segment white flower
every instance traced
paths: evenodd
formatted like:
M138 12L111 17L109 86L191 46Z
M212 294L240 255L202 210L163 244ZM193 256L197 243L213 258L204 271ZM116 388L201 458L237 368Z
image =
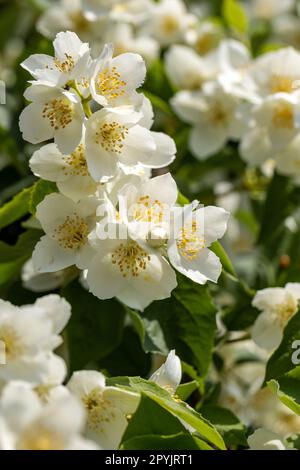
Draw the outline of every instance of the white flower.
M88 18L94 21L100 18L104 15L106 15L115 22L128 22L137 25L146 20L149 16L153 7L153 4L151 0L82 0L85 13Z
M296 184L299 185L300 183L300 131L295 138L290 142L288 146L281 151L276 154L276 168L279 173L287 176L291 176Z
M56 145L52 143L42 147L34 153L30 160L29 164L32 171L35 175L46 180L56 182L59 190L62 194L72 199L76 202L80 199L95 193L97 186L95 182L91 177L88 171L85 155L85 148L84 143L80 143L78 147L70 154L64 155L61 153Z
M153 373L149 379L150 380L156 383L160 386L170 391L173 395L180 384L182 376L181 362L178 356L176 355L175 350L171 350L168 355L166 360L158 370Z
M130 238L128 234L128 226L120 223L111 224L109 228L117 233L120 229L128 238L116 239L109 238L101 240L103 229L99 223L94 234L90 238L90 242L97 251L97 253L88 267L88 271L86 280L90 290L94 295L101 299L105 299L116 297L122 302L132 308L140 310L144 310L152 301L164 299L170 297L172 290L176 287L177 283L175 273L161 253L153 248Z
M136 411L140 398L139 394L115 387L105 385L105 377L101 372L87 370L75 372L72 376L67 386L73 395L80 399L84 406L87 414L87 419L85 435L99 444L102 449L117 449L128 424L127 418Z
M255 19L272 20L277 17L281 16L281 15L290 11L294 8L295 4L295 0L283 0L279 1L273 0L253 0L250 2L245 2L245 7L250 16Z
M72 153L82 140L83 131L84 113L79 96L72 90L67 91L61 88L50 86L37 82L25 91L24 95L26 99L32 102L22 112L20 116L20 127L24 139L31 143L36 144L54 138L56 144L62 153L67 154Z
M105 43L114 43L114 54L117 55L127 52L132 52L141 55L147 63L151 63L159 56L159 44L155 39L141 33L136 33L132 25L125 23L117 23L112 25L111 25L105 37Z
M83 1L81 0L61 0L50 5L37 21L37 29L41 34L50 39L55 38L56 34L62 31L75 31L82 40L93 41L100 39L107 26L107 20L105 17L100 19L97 21L91 21L88 17L87 13L84 8Z
M220 42L224 35L224 33L220 24L207 20L200 23L195 27L190 29L187 33L187 43L195 49L197 53L201 55L205 55L217 48Z
M142 112L136 112L130 107L126 107L103 109L95 113L89 119L86 126L86 158L89 170L93 178L97 181L106 181L117 174L118 166L120 163L128 167L134 167L138 164L148 167L157 168L166 166L174 160L176 149L173 139L162 133L148 131L152 123L152 119L147 116Z
M5 380L20 379L26 380L37 384L47 382L51 371L63 380L66 371L66 367L63 360L53 354L52 351L60 345L62 340L59 334L63 329L67 323L70 317L70 305L63 299L56 295L51 295L40 298L36 301L34 305L27 305L20 307L15 306L8 302L0 300L0 338L4 343L6 364L0 367L0 378Z
M213 155L222 149L229 139L236 140L240 138L246 128L245 117L247 113L247 108L235 94L231 90L227 90L223 84L216 82L208 82L203 85L202 91L182 91L178 93L172 98L171 102L175 110L182 119L193 126L190 136L189 145L192 152L195 157L201 160Z
M24 69L30 72L33 77L37 80L51 84L59 87L63 87L69 82L73 80L80 80L85 74L86 69L91 61L89 45L81 41L75 33L69 31L58 33L53 43L55 53L54 57L43 54L36 54L32 55L21 64Z
M245 82L244 71L250 62L250 54L248 49L241 43L237 41L228 39L221 41L218 47L203 57L199 56L191 47L180 45L172 45L167 52L165 56L165 60L166 70L171 81L178 89L189 89L191 90L200 89L205 81L218 79L221 75L229 76L234 83L236 90L236 82ZM248 81L244 86L249 94L249 86Z
M251 450L289 450L284 440L277 434L264 428L259 428L255 432L248 437L248 443Z
M91 92L94 100L103 106L117 106L121 104L131 104L138 101L139 97L135 90L141 86L145 78L146 72L145 64L141 56L137 54L127 53L119 55L113 58L113 44L105 45L105 46L100 56L95 62L91 83Z
M249 68L247 75L253 82L254 89L259 97L263 99L269 95L280 93L286 93L290 94L295 92L299 88L300 72L299 74L300 60L300 53L291 47L287 47L277 51L268 53L261 56L256 59Z
M251 304L262 312L258 317L252 329L252 337L257 345L265 349L269 350L277 348L282 340L284 328L292 317L298 312L298 304L300 297L300 283L289 283L283 288L267 288L257 292Z
M181 273L195 282L201 284L205 284L208 280L216 283L222 271L222 266L219 258L208 248L213 242L223 237L227 227L228 218L230 214L223 209L212 206L202 207L195 210L195 202L189 206L178 210L175 216L174 231L173 235L168 243L168 258L173 267Z
M79 402L72 396L61 397L44 406L36 394L27 383L21 382L11 382L3 389L0 401L0 450L97 450L98 446L93 442L83 439L80 434L84 426L85 416L83 408Z
M145 29L151 37L152 36L159 41L161 45L166 46L173 43L180 42L184 39L187 29L195 24L197 20L195 16L189 13L183 1L179 0L162 0L154 6Z
M172 45L165 54L165 65L168 76L172 83L179 89L185 89L192 90L201 88L202 84L212 78L214 78L214 74L215 70L210 63L200 56L191 48L185 45Z
M255 106L252 113L252 122L249 130L242 139L240 148L242 157L251 165L259 165L271 158L284 158L286 150L291 158L292 148L290 144L299 133L300 93L298 91L292 94L284 93L279 93L266 97L260 104ZM285 159L290 161L290 158Z
M34 269L32 258L30 258L22 267L21 277L23 286L30 291L38 293L43 292L47 292L52 291L59 288L63 286L68 278L69 271L65 270L58 271L54 273L37 273Z
M76 203L70 199L58 193L52 193L46 197L37 207L36 216L46 234L41 239L37 244L33 253L33 259L34 267L37 272L54 272L69 266L75 265L81 269L85 268L93 252L88 242L88 235L95 226L96 218L96 208L98 203L96 199L92 198L83 199Z

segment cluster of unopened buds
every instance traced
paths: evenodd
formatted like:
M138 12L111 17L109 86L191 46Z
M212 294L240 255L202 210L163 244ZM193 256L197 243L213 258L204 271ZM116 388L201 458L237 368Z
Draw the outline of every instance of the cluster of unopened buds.
M55 56L32 55L22 65L35 79L24 94L29 103L20 116L20 126L24 139L35 145L54 138L54 142L41 147L31 156L30 167L36 176L56 183L58 191L47 196L37 207L36 217L45 233L34 250L33 259L35 270L40 273L55 272L74 265L83 271L85 282L91 292L101 299L116 297L130 307L142 310L153 301L168 297L177 284L174 268L197 283L216 282L221 272L221 261L209 248L212 243L224 235L229 215L224 209L211 206L203 208L197 201L182 207L177 204L178 192L176 184L169 172L152 178L152 169L166 168L175 158L176 149L174 141L164 133L150 131L154 117L150 101L141 93L136 91L143 83L147 71L141 55L126 53L113 57L113 45L107 44L98 58L92 59L88 43L82 43L74 32L58 33L54 43Z

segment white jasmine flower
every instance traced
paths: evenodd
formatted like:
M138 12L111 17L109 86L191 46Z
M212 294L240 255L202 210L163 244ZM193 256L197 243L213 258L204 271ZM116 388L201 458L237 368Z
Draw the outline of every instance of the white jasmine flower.
M3 389L0 401L0 449L5 450L96 450L99 448L94 443L82 438L80 434L84 426L85 416L83 408L79 402L74 397L70 396L62 397L44 406L34 391L25 382L11 382Z
M128 167L134 167L139 164L147 167L158 168L166 166L174 160L176 149L173 139L162 133L152 132L146 126L151 121L141 112L135 112L129 107L112 109L103 109L93 114L87 123L86 140L86 157L89 171L95 180L103 182L116 175L120 163Z
M128 52L130 52L141 55L148 64L151 64L159 55L159 44L155 39L134 30L131 24L123 23L114 23L109 29L105 38L105 43L114 43L114 52L115 56Z
M33 259L34 267L37 272L53 272L74 265L82 269L85 268L88 261L93 252L88 242L88 235L95 226L96 218L96 208L98 204L97 200L93 198L89 198L83 199L76 203L70 199L58 193L52 193L46 197L37 207L36 217L40 222L43 229L46 233L37 244L33 253Z
M170 297L172 291L177 285L175 273L161 253L150 246L139 242L129 237L127 225L120 223L111 223L109 227L111 231L117 233L121 231L123 235L121 239L103 238L103 226L98 223L95 231L90 237L90 242L97 252L89 266L86 280L91 292L100 299L105 299L116 297L122 302L134 309L143 310L153 301ZM143 231L143 227L135 227L136 232Z
M281 1L267 0L253 0L250 3L245 1L245 7L249 15L255 19L272 20L277 17L285 13L290 12L294 8L295 4L295 0L285 0Z
M137 25L146 20L149 16L153 7L153 4L151 0L82 0L86 16L90 19L95 21L105 15L115 22L128 22Z
M37 29L41 34L50 39L54 39L57 33L64 31L75 31L82 40L89 41L93 41L101 39L106 28L108 22L106 17L102 17L97 21L91 21L88 17L87 11L85 11L84 5L82 0L61 0L50 5L37 21Z
M208 248L213 242L223 237L227 227L229 213L223 209L212 206L203 207L195 210L195 203L182 209L179 209L175 215L174 232L168 243L168 258L173 267L187 277L199 284L205 284L208 280L216 283L222 271L222 266L219 258Z
M283 156L289 145L299 133L299 129L300 95L298 91L292 94L279 93L269 96L260 104L254 107L252 114L253 120L248 133L245 133L241 143L241 155L249 164L258 165L271 158ZM292 146L288 152L291 153Z
M99 371L76 371L72 376L67 386L73 395L80 399L84 406L87 414L87 419L85 435L99 444L102 449L117 449L128 424L127 418L136 411L140 398L139 394L115 387L105 386L105 376Z
M84 143L80 143L78 147L71 153L67 155L63 155L54 143L42 147L34 153L30 160L29 164L32 171L35 175L46 180L56 182L59 190L62 194L72 199L76 202L86 196L94 194L97 188L95 181L91 177L88 170L85 155L85 147Z
M205 82L209 80L214 80L218 78L222 75L229 76L235 83L243 80L242 71L247 67L250 62L250 54L248 49L240 42L233 40L223 40L216 49L207 54L203 57L199 56L191 47L180 45L172 45L169 49L165 56L165 60L166 70L171 81L177 88L193 90L200 89ZM248 84L245 87L249 89Z
M224 32L220 24L215 23L212 21L203 21L195 27L190 29L187 33L187 43L194 48L199 55L205 55L209 53L218 47L220 43L224 36Z
M168 355L166 360L159 369L152 374L149 380L153 381L164 388L171 392L173 395L180 384L182 376L182 372L180 359L176 354L175 350L171 350Z
M172 98L171 103L179 117L193 126L190 136L189 145L192 152L195 157L201 160L213 155L222 149L229 139L238 140L241 136L246 128L246 118L248 108L233 91L227 90L223 84L216 82L208 82L203 85L202 91L182 91L178 93Z
M264 428L258 429L252 434L248 437L248 444L251 450L288 450L287 444L285 443L284 439L277 434Z
M300 131L293 140L289 144L289 145L282 150L276 153L276 166L278 173L288 176L293 178L295 184L300 185Z
M161 45L166 46L173 43L180 42L184 40L187 29L196 24L197 20L195 16L189 13L183 1L179 0L163 0L154 5L151 16L145 29L151 37L152 36L159 41Z
M54 273L37 273L34 269L32 258L30 258L22 267L21 277L23 286L30 291L38 293L43 292L47 292L55 290L63 286L68 278L69 271L65 270L58 271Z
M289 47L265 54L257 58L252 64L247 73L248 78L252 80L255 91L260 98L263 99L268 96L279 93L286 93L290 94L295 92L300 86L299 80L300 80L299 68L300 64L300 53L291 47Z
M32 102L22 112L20 116L20 127L24 139L32 144L36 144L54 138L56 144L62 153L67 154L73 152L80 143L82 139L83 132L84 114L79 96L71 90L67 91L63 89L55 87L51 87L37 82L26 90L24 94L25 98Z
M24 69L30 72L33 77L37 80L47 82L59 87L63 87L69 82L73 80L82 79L85 73L85 69L89 66L90 58L90 51L88 43L82 43L75 33L69 31L58 33L53 43L55 53L54 57L43 54L36 54L32 55L21 64Z
M56 295L51 295L40 298L36 301L34 305L27 305L20 307L15 306L8 302L0 300L0 338L4 343L6 364L0 367L0 377L6 381L16 379L26 380L36 384L45 383L47 380L51 371L55 372L63 380L66 370L64 362L58 357L53 355L52 351L60 345L62 340L59 334L63 329L67 323L70 317L70 305L63 299Z
M292 317L298 312L298 305L300 297L300 283L289 283L283 288L267 288L257 292L251 304L262 312L257 319L252 330L252 337L256 344L264 349L271 350L277 348L282 340L284 328Z
M101 55L95 62L93 74L91 81L91 92L94 100L103 106L115 106L126 103L130 104L137 101L139 97L135 90L141 86L145 78L146 71L145 63L140 55L129 53L119 55L113 58L113 44L105 45Z

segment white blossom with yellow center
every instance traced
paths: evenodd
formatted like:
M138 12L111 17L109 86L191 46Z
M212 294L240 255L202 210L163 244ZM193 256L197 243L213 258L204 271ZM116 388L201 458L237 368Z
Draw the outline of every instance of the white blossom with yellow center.
M23 379L38 384L47 382L50 376L57 383L63 380L66 372L66 368L63 360L51 353L61 342L61 338L59 334L66 324L70 316L70 306L65 300L56 295L50 295L38 299L34 305L27 305L20 307L15 306L8 302L0 301L0 340L4 343L5 363L0 366L0 378L5 381L16 379Z
M284 329L293 316L297 313L299 304L300 294L300 283L289 283L283 288L267 288L257 292L252 302L253 306L262 312L258 317L252 329L252 337L256 344L264 349L271 350L278 347L282 339Z
M106 182L111 178L117 175L121 164L128 169L132 169L138 165L141 165L148 168L158 168L166 166L174 160L175 156L176 148L173 140L163 133L153 132L149 130L152 124L152 109L148 100L144 98L140 111L136 111L130 106L126 106L115 108L103 109L93 114L86 123L86 158L89 171L95 181Z
M74 32L67 31L59 33L53 43L55 55L54 57L43 54L36 54L32 55L21 64L24 69L30 72L33 77L41 83L44 82L51 85L64 87L69 82L78 80L80 83L91 61L89 45L82 42Z
M226 230L229 217L229 213L221 208L210 206L197 208L198 203L196 202L183 208L177 208L174 215L174 227L172 235L168 243L168 257L172 266L181 273L199 284L204 284L208 281L217 282L222 270L221 263L219 259L209 248L213 242L223 237Z
M86 198L76 202L58 193L52 193L45 198L37 207L36 216L46 234L41 239L36 246L33 253L33 263L37 272L54 272L69 266L75 265L81 269L85 268L93 252L88 242L88 235L94 227L96 222L96 209L98 202L94 197Z
M0 450L98 450L99 448L95 443L81 437L81 432L84 428L85 418L84 409L79 401L68 393L66 396L57 398L45 406L27 382L11 381L2 391L0 398Z
M113 57L113 45L108 43L104 48L100 56L95 62L91 82L91 92L94 100L103 106L118 106L122 104L131 104L138 101L139 97L135 90L141 86L146 76L146 69L144 61L140 55L131 53L125 53Z
M95 182L91 177L88 170L85 155L85 148L84 143L80 143L78 147L73 152L68 155L63 155L59 150L55 144L49 144L42 147L34 153L29 162L32 172L37 176L46 180L56 182L59 190L62 194L70 198L76 202L81 199L96 192L97 186Z
M80 399L86 411L87 419L85 434L88 438L93 440L103 449L117 449L119 445L128 423L127 417L131 415L135 412L140 400L139 394L129 391L105 385L105 379L104 375L96 371L80 371L73 374L67 386L73 395Z
M32 102L22 111L20 118L20 128L23 134L23 138L29 142L35 144L43 142L54 138L55 143L59 149L63 154L72 153L81 142L83 134L84 114L80 98L72 89L68 91L64 89L35 82L25 91L24 95L27 100Z
M243 103L232 85L229 89L222 83L220 83L216 82L206 82L203 86L201 91L183 91L179 92L172 98L171 102L174 109L180 118L192 125L192 129L189 141L189 146L195 157L201 160L215 154L222 149L228 140L238 140L243 134L246 128L247 108Z

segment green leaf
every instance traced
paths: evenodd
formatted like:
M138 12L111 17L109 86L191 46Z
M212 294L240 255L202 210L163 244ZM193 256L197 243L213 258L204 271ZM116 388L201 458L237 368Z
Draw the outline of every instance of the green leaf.
M42 234L41 230L30 229L20 235L16 245L9 245L1 241L0 242L0 257L1 263L8 263L13 262L18 259L28 259L31 255L34 248L36 244L39 240Z
M292 357L294 352L293 345L294 341L299 340L300 336L300 311L289 321L284 331L283 339L280 345L276 351L272 355L269 360L267 364L266 371L266 376L265 380L269 381L272 379L277 379L295 368L295 364L293 364Z
M57 192L57 187L55 183L47 181L41 179L37 182L36 182L32 188L31 193L29 204L29 210L31 214L35 214L37 205L48 195L54 192Z
M211 424L192 408L185 403L173 398L167 391L156 384L152 382L137 378L131 378L130 381L131 386L136 390L144 393L149 398L153 400L163 408L191 426L199 433L201 437L220 449L224 450L226 449L225 444L220 434Z
M161 111L168 116L174 118L175 114L169 104L160 97L151 93L152 92L145 91L144 93L146 97L150 100L153 106L157 109Z
M121 450L190 450L213 450L209 445L202 441L194 438L186 432L182 432L180 433L166 436L162 435L161 436L148 434L149 435L144 435L136 436L132 438L125 441L121 446Z
M173 293L170 299L152 303L141 315L142 320L147 323L147 329L154 322L155 327L159 324L160 328L157 335L163 334L165 343L169 349L175 349L183 361L194 366L201 376L205 376L207 372L212 358L212 354L216 329L216 309L214 305L207 286L200 286L187 279L182 276L178 276L179 284Z
M246 14L241 4L236 0L223 0L223 16L228 26L232 29L240 33L245 33L248 28L248 22Z
M32 187L28 188L25 188L10 201L8 202L0 208L0 229L1 229L13 223L27 214L29 209L29 205L31 194Z
M300 416L300 368L296 368L299 370L295 373L298 375L298 379L293 377L291 374L288 374L277 381L273 380L269 381L267 384L271 391L278 397L281 402L289 408L295 413Z
M151 363L151 356L146 354L142 349L138 335L131 326L126 326L124 329L122 340L120 344L112 352L97 363L100 368L110 375L114 375L137 376L146 376L150 373Z
M265 244L276 235L277 232L282 226L284 219L289 215L291 206L291 185L288 178L275 173L275 174L269 186L261 217L261 226L258 243Z
M209 421L215 426L222 436L225 442L227 447L234 446L247 446L246 431L245 427L239 420L230 410L216 406L210 405L201 407L201 414Z
M120 343L122 336L125 314L125 310L116 300L101 301L81 287L76 280L63 289L61 293L72 306L72 315L67 328L67 343L69 347L70 361L70 369L72 371L84 368L88 363L96 361L110 354Z
M181 400L186 401L190 396L193 392L199 389L199 384L196 380L192 380L194 381L189 382L179 385L176 391L176 394Z

